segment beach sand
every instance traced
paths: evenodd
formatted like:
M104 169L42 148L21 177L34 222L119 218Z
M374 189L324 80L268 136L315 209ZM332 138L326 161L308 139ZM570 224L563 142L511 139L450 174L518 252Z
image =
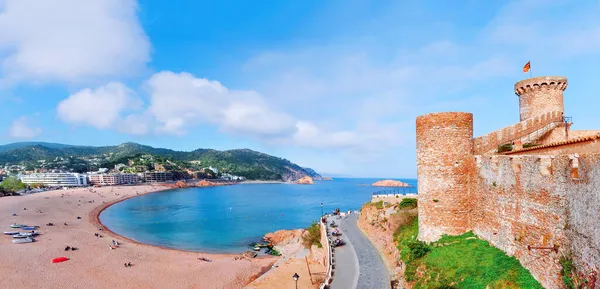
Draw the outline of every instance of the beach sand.
M13 244L11 236L0 235L0 288L170 288L200 288L204 289L241 288L270 268L276 257L263 257L250 260L233 260L237 255L194 253L156 247L137 243L113 234L107 230L99 231L100 226L97 222L96 215L108 204L149 192L166 189L161 186L143 185L145 186L132 186L70 189L44 192L30 195L0 198L0 228L4 231L11 231L10 224L15 223L41 226L38 230L41 234L34 243L24 244ZM71 259L65 262L52 264L51 260L62 255ZM122 244L119 248L110 250L113 238ZM66 246L77 247L78 251L64 251ZM203 262L196 259L203 256L213 262ZM133 266L129 268L123 266L129 261ZM102 234L103 238L95 237L95 233ZM46 226L51 222L55 226Z

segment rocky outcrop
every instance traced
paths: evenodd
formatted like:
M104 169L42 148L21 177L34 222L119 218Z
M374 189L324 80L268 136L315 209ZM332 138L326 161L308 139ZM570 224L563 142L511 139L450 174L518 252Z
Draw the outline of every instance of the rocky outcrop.
M271 233L267 233L264 237L264 239L272 243L273 245L280 246L291 244L298 244L302 242L301 237L307 231L303 229L297 229L295 230L281 230Z
M195 186L198 187L207 187L223 185L222 183L216 183L205 180L200 180L202 181L197 182Z
M314 183L313 179L309 176L306 176L300 179L295 182L297 184L314 184Z
M409 187L410 185L406 183L400 181L390 180L381 180L372 184L372 186L379 187Z
M179 181L173 184L164 184L164 186L171 188L179 188L200 187L208 187L217 186L230 185L233 183L229 182L213 182L205 180L202 180L196 183L189 182Z
M305 249L302 243L302 237L308 232L303 229L297 229L295 230L280 230L272 233L268 233L264 236L264 240L272 243L275 247L284 257L289 258L293 257ZM313 245L309 248L309 259L324 266L326 253L324 247L319 248L318 246Z

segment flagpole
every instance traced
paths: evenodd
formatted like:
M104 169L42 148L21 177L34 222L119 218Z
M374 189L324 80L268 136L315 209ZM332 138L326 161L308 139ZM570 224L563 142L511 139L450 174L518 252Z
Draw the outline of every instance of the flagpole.
M530 74L530 78L532 78L531 63L530 65L530 69L529 70ZM529 62L530 64L530 61Z

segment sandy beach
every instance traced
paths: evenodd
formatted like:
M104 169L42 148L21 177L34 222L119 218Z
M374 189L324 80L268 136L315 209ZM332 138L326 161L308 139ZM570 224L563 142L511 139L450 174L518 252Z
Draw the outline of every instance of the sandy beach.
M30 195L0 198L0 228L4 231L12 231L10 224L15 223L39 226L40 236L36 237L36 242L27 244L13 244L11 236L0 235L0 288L204 288L242 288L252 280L270 268L276 257L263 257L250 260L234 260L239 255L195 253L175 250L140 244L113 234L107 230L101 230L96 218L101 209L113 203L138 195L166 189L161 186L143 185L145 186L132 186L70 189L44 192ZM71 259L65 262L52 264L51 259L64 256ZM117 240L122 245L111 251L112 240ZM65 251L65 246L77 247L78 251ZM198 257L206 257L213 262L199 262ZM130 261L133 267L123 266ZM102 234L102 238L96 237L95 233ZM55 223L47 227L46 223Z

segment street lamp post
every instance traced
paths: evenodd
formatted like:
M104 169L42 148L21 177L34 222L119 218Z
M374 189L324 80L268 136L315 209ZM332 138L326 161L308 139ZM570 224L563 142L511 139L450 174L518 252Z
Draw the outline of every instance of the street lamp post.
M296 285L296 289L298 289L297 283L298 283L299 276L296 272L293 276L293 278L295 281Z
M320 204L321 208L321 218L322 218L324 214L323 213L323 203Z

